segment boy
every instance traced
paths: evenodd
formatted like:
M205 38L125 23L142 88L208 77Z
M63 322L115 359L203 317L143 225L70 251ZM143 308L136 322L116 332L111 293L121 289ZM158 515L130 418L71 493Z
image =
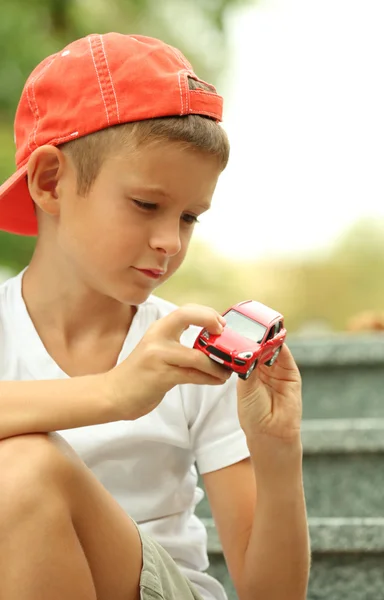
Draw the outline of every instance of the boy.
M301 388L299 372L286 346L271 370L262 365L248 381L239 381L191 346L199 326L219 334L225 321L213 309L192 305L178 308L152 295L154 289L177 270L183 260L197 217L209 207L217 180L228 159L228 143L221 126L222 100L213 87L199 80L180 52L152 38L114 34L87 36L42 62L27 80L15 119L17 173L0 188L0 229L39 236L29 268L0 287L0 600L120 600L225 599L224 588L207 573L206 531L193 512L202 495L196 487L196 462L202 474L228 566L240 600L305 600L309 557L301 462Z

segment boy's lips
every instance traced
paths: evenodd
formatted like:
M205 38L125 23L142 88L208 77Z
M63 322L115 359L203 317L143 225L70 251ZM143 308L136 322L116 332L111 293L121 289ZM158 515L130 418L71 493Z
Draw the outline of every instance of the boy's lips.
M140 272L145 275L154 279L158 279L166 273L166 271L162 269L141 269L134 267L134 269Z

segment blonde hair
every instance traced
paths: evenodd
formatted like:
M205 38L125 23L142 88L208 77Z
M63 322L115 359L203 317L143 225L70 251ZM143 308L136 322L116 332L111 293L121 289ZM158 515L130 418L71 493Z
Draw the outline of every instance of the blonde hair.
M156 118L113 126L61 145L60 149L70 156L77 171L77 183L79 195L85 196L90 190L99 173L105 159L112 154L125 149L134 149L144 145L166 141L174 141L185 147L192 147L217 157L222 170L226 167L229 157L230 148L228 138L224 130L219 123L208 117L191 114L192 115ZM211 90L208 86L193 79L189 79L189 89L201 88Z

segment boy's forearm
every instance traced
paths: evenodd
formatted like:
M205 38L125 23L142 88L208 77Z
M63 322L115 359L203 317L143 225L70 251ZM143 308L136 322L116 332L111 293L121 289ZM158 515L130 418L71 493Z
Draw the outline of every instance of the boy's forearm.
M300 439L287 443L262 438L248 442L255 470L257 485L257 504L253 526L246 554L243 576L244 590L244 600L259 598L266 600L305 600L310 566L310 549L302 475L302 448Z
M61 380L39 381L0 381L0 439L4 439L12 436L29 433L43 433L109 422L119 419L113 406L109 401L103 387L103 380L100 375L87 376Z

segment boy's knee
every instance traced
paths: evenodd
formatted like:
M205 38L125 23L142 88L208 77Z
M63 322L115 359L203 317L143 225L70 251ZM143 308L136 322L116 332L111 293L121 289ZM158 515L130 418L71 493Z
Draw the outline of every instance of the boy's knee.
M70 480L74 462L71 458L69 451L65 452L66 448L65 442L61 445L61 438L44 434L28 434L0 440L0 513L6 514L10 511L30 510L34 506L47 506L50 491L60 493L64 496Z

